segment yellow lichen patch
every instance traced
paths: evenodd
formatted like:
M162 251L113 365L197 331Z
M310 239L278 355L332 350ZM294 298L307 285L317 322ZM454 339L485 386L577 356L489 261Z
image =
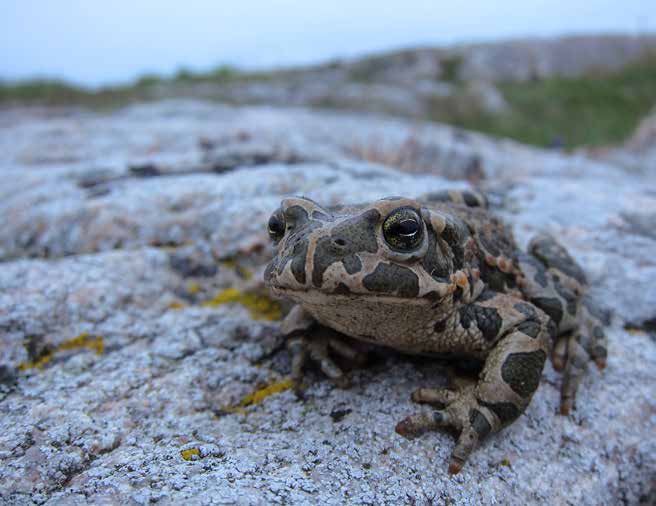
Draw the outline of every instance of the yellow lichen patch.
M53 352L48 352L43 355L37 359L32 361L26 361L19 364L19 370L24 371L29 369L36 368L41 369L50 362L53 356Z
M200 458L200 449L196 447L192 448L180 451L180 453L183 459L187 461L195 460Z
M168 306L169 309L179 310L184 308L185 306L182 302L178 301L172 301Z
M254 319L265 320L279 320L282 315L279 303L265 296L252 293L242 292L234 288L228 288L217 294L214 298L207 301L202 304L205 307L217 307L226 304L233 303L237 303L241 304L247 308Z
M57 351L78 349L79 348L87 348L93 350L99 355L104 352L104 341L101 336L91 335L85 332L70 340L65 341L58 346Z
M272 395L286 391L293 387L293 381L288 378L277 382L275 382L252 392L244 397L240 402L240 406L244 407L262 402L263 400Z
M25 370L33 368L42 368L51 361L57 352L86 348L92 350L98 355L104 353L104 341L102 336L94 335L84 332L77 336L61 343L59 345L48 351L35 360L24 362L18 365L20 370Z
M230 413L244 413L246 407L260 403L268 397L285 391L291 389L294 385L293 380L288 378L275 382L258 389L243 397L236 405L229 407L223 410Z

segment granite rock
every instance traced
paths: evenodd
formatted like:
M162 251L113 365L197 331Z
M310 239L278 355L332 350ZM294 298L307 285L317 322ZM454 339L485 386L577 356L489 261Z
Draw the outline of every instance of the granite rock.
M102 113L71 109L9 109L0 114L0 480L0 501L9 504L173 503L302 504L648 504L656 488L656 342L649 322L656 318L656 235L656 186L648 173L586 156L543 151L443 126L367 116L260 107L236 108L191 101L166 101ZM581 387L577 409L571 417L557 416L559 376L547 365L540 388L525 415L480 447L459 476L448 476L445 464L454 440L446 433L433 433L409 442L393 433L395 423L414 410L409 393L419 385L441 385L445 371L432 362L387 353L351 373L353 388L341 391L317 374L303 402L284 387L290 364L274 320L256 318L246 299L224 295L259 289L257 273L271 253L264 224L283 196L300 193L326 204L361 201L398 193L414 196L441 188L461 188L475 184L489 193L494 209L512 224L521 245L539 230L556 234L586 269L595 299L614 314L609 332L609 364L603 373L590 369ZM254 400L253 391L270 393Z

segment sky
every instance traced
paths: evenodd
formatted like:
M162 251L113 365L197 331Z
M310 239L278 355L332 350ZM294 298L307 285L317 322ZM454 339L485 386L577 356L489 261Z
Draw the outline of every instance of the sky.
M636 35L656 31L656 0L473 0L466 1L414 0L335 0L329 1L291 0L0 0L0 79L14 80L35 77L54 77L89 86L126 82L146 73L171 74L181 67L201 71L225 64L251 69L313 63L336 58L346 58L389 49L422 45L445 45L532 36L610 32L622 32Z

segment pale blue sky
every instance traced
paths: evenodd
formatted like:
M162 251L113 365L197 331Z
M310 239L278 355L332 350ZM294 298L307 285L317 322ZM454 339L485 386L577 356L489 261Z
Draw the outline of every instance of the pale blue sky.
M348 57L386 49L419 45L436 45L526 36L619 31L636 34L656 30L656 0L507 0L434 1L337 0L321 2L294 0L188 0L184 2L165 0L0 0L0 78L11 79L39 76L61 77L75 82L92 85L127 81L145 72L171 73L182 66L201 71L225 63L247 68L265 67L322 61L335 57Z

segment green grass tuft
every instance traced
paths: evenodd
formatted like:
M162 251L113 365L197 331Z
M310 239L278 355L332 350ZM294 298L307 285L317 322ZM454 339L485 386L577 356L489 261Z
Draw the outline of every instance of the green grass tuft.
M509 106L508 112L496 115L483 112L473 101L467 99L465 91L460 96L433 100L430 105L428 114L431 119L498 136L511 138L521 142L540 146L561 145L568 148L584 145L606 145L622 142L632 133L640 121L656 104L656 58L650 58L613 73L604 73L578 78L568 78L558 77L522 83L502 83L498 85Z

